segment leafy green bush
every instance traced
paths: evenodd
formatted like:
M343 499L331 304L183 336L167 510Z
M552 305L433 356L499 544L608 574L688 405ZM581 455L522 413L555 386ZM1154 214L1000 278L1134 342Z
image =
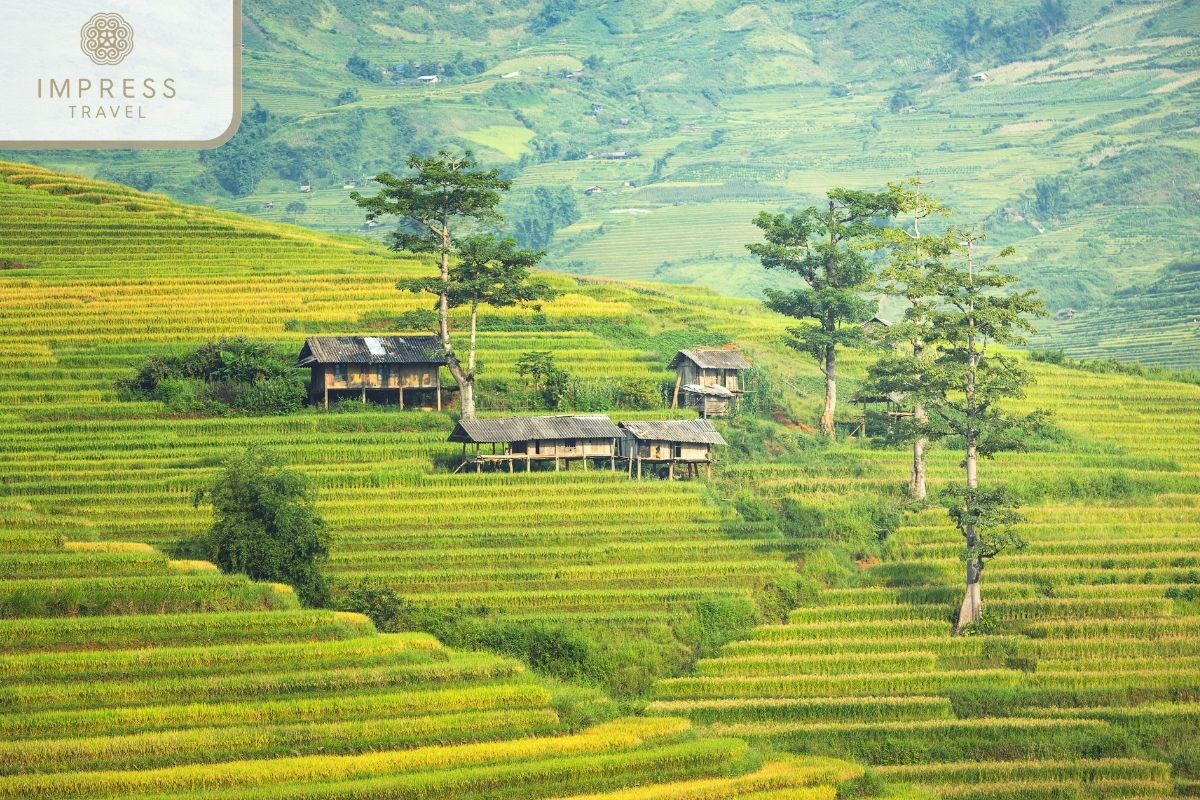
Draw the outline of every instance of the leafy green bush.
M124 400L157 400L173 412L200 412L220 414L232 411L258 415L293 413L304 405L307 391L304 373L294 368L289 358L280 353L271 345L238 337L206 343L183 355L151 355L135 376L117 380L118 397Z
M868 497L851 498L841 504L810 505L789 497L781 502L780 511L785 532L796 537L815 537L837 543L855 558L878 554L879 547L898 527L901 519L900 510L880 498Z
M286 583L292 585L302 602L310 606L325 606L329 600L328 587L318 565L327 559L331 538L325 523L315 510L313 493L305 476L286 468L281 457L269 451L249 448L226 462L223 470L211 485L197 490L194 499L196 505L209 501L214 509L214 521L204 540L207 556L224 571L244 573L252 579Z

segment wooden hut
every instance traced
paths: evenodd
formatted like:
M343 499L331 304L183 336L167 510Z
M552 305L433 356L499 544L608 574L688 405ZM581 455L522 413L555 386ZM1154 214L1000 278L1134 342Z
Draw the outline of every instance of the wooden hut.
M849 428L848 437L855 438L860 436L864 441L868 436L868 419L870 415L876 414L882 417L912 417L912 411L904 408L904 394L894 391L884 394L860 393L851 398L851 404L861 407L861 414L855 419L849 420Z
M607 462L610 469L615 469L620 441L625 435L606 415L561 415L459 420L448 440L463 443L463 461L455 472L472 463L479 472L484 465L506 466L511 473L518 464L523 464L526 471L531 471L534 462L554 462L556 471L573 461L580 461L586 470L589 461ZM468 445L474 445L474 453L468 451ZM490 445L490 453L483 449L485 445Z
M724 416L730 413L743 389L741 372L751 366L736 349L697 348L680 350L668 366L676 370L677 378L672 400L672 408L688 407L697 410L702 417Z
M447 360L437 336L384 336L380 337L309 337L298 357L297 366L311 368L310 402L328 407L330 400L358 399L364 402L395 403L405 408L441 409L444 402L439 369Z
M725 440L707 419L694 420L642 421L619 423L626 436L622 443L622 454L628 461L630 475L642 476L643 464L660 465L665 463L668 467L668 477L674 479L676 465L682 465L687 474L697 476L702 465L710 476L713 460L713 445L726 445Z

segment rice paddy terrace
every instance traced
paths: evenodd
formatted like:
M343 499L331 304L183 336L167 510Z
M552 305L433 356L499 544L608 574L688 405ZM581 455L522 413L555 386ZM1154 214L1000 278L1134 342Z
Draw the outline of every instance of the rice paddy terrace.
M173 205L164 200L10 164L0 167L0 246L4 251L0 369L12 390L2 421L3 492L0 496L0 731L0 797L438 798L834 798L836 784L862 772L854 765L828 758L762 757L741 739L698 735L681 717L616 717L597 693L544 685L511 658L448 649L424 633L381 634L361 615L300 609L290 588L218 574L210 563L171 559L161 550L204 527L185 495L231 446L268 441L312 473L323 491L328 519L346 534L335 571L375 570L433 602L455 587L467 602L529 613L584 613L597 609L654 613L726 591L742 595L783 568L779 558L729 547L696 491L573 473L546 487L529 482L514 491L463 478L506 521L499 527L450 508L444 484L426 473L445 436L445 417L392 413L243 420L166 419L148 405L115 403L111 380L149 349L182 344L232 330L279 339L286 319L352 314L397 300L390 283L413 263L383 261L360 246ZM743 571L728 581L667 568L673 552L708 548ZM619 510L667 499L688 509L647 536ZM614 352L602 342L565 331L544 337L601 369ZM497 564L508 547L513 574L489 576L510 591L488 598L475 564ZM602 297L565 299L561 314L622 305ZM522 573L521 547L560 541ZM547 563L575 576L547 592ZM568 547L588 529L603 555ZM42 243L46 227L58 230L61 247ZM601 496L618 510L597 515Z
M323 513L340 538L331 569L341 579L373 577L421 603L474 608L479 614L507 613L655 625L707 598L750 597L784 580L791 567L751 530L736 543L720 535L721 513L702 501L699 484L631 483L621 474L574 471L550 476L453 476L432 473L435 460L452 461L459 449L445 440L451 425L447 416L397 413L306 414L289 417L166 419L155 404L115 402L113 381L150 353L235 332L277 341L298 351L304 332L285 333L288 322L350 324L367 313L420 308L428 302L396 293L394 280L421 268L416 262L380 258L357 242L340 242L144 199L91 193L83 182L8 170L4 207L23 210L1 221L8 256L18 266L9 272L2 302L13 311L0 322L9 408L6 454L9 495L53 512L64 536L170 547L208 528L208 516L191 505L196 481L213 471L232 444L268 443L313 477L321 493ZM516 380L512 365L521 349L549 349L576 374L663 376L664 359L580 331L579 320L629 318L639 295L605 286L586 287L563 281L575 290L547 307L545 332L485 334L481 357L489 380ZM47 224L65 234L61 247L40 241ZM687 553L710 552L711 559L680 560ZM678 314L688 310L661 297Z
M1197 792L1197 733L1200 729L1200 556L1200 424L1198 387L1040 368L1035 393L1057 412L1058 424L1080 439L1068 451L1006 455L980 468L999 475L1026 497L1028 550L999 559L984 571L984 602L999 631L989 636L950 638L950 610L961 597L960 539L940 509L912 515L888 544L888 556L863 570L859 587L823 590L812 603L793 610L787 624L760 626L750 639L727 644L720 656L699 662L695 675L660 681L653 713L686 714L714 734L743 736L795 752L835 753L876 766L878 773L956 798L1165 797ZM863 450L859 473L841 478L802 478L772 465L748 466L732 479L814 503L850 494L893 491L905 478L906 458L895 452ZM939 451L930 463L931 481L955 477L960 467L953 455Z
M728 516L699 483L632 482L605 472L450 477L432 466L454 456L445 415L391 412L307 413L284 417L171 418L157 404L117 402L112 384L149 354L239 333L298 348L306 329L355 325L371 312L395 314L425 302L396 293L394 280L422 269L418 262L381 257L370 245L188 207L114 186L7 163L0 166L0 432L0 560L0 659L11 680L0 694L0 796L561 797L589 792L629 798L827 798L856 771L830 755L874 765L884 777L947 797L1165 797L1196 791L1199 682L1200 388L1038 366L1037 404L1052 407L1067 438L1058 446L983 465L1012 482L1027 500L1029 550L988 567L983 591L1000 633L951 640L947 614L957 595L957 537L937 511L911 516L855 587L828 589L682 676L659 681L648 715L587 724L574 709L604 702L541 681L501 656L452 650L423 634L379 634L361 617L297 608L292 594L165 555L209 524L190 497L229 451L248 443L268 443L313 478L336 539L331 566L336 582L366 577L394 587L413 603L508 619L563 621L647 634L685 619L705 602L763 603L796 575L778 533ZM785 324L750 303L691 291L556 279L566 295L545 307L545 324L489 332L482 338L490 381L515 380L510 364L524 349L549 349L581 373L661 377L663 359L612 326L638 318L657 336L688 325L731 336L792 388L806 389L814 371L772 348ZM727 466L715 488L816 501L898 491L906 457L894 451L842 446L833 452L854 468L826 473L764 462ZM934 450L930 470L935 485L958 469L951 453Z

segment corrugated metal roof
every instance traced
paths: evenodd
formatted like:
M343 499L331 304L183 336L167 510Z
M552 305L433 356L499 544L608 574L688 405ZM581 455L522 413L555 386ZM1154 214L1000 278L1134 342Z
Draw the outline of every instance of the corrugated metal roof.
M669 368L676 368L683 359L689 360L702 368L731 369L748 369L750 365L739 351L730 349L702 348L680 350L669 364Z
M734 397L734 393L725 387L714 385L708 385L688 384L681 387L684 392L729 399Z
M562 439L613 439L623 437L623 432L605 415L556 415L489 419L459 420L448 441L490 443Z
M336 363L379 364L445 364L446 359L437 336L329 337L309 337L298 357L297 366Z
M620 426L637 439L644 441L668 441L684 443L718 444L725 445L725 441L708 420L698 419L694 420L681 420L621 422Z

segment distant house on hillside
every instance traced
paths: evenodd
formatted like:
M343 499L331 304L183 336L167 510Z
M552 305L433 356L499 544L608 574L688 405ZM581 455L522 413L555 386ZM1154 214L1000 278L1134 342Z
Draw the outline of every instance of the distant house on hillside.
M604 192L605 191L602 187L594 185L589 187L584 190L584 194L588 196L593 196Z
M589 461L605 462L614 470L619 452L619 443L625 434L605 414L572 414L560 415L459 420L448 441L463 443L462 461L456 472L472 463L479 472L484 465L506 466L511 473L517 464L523 464L525 471L531 471L533 462L553 462L557 470L573 461L580 461L586 470ZM468 453L468 445L474 445L474 453ZM490 452L484 452L483 445L490 445Z
M682 465L688 474L698 476L701 465L711 474L712 446L727 444L707 419L621 422L619 426L626 434L622 444L622 456L627 458L630 475L641 478L644 464L656 465L667 464L669 478L674 478L676 465Z
M309 395L311 404L328 407L330 400L356 399L383 404L397 404L405 408L443 409L443 395L439 368L447 361L437 336L309 337L297 358L297 366L311 368Z
M312 193L312 186L309 184L302 184L299 188L299 193Z
M511 71L501 75L501 79L512 79L520 76L522 72L518 71Z
M971 79L976 82L984 83L989 81L990 78L987 72L977 72L971 76Z
M680 350L668 366L677 371L677 378L672 400L672 408L686 407L696 409L703 417L728 415L733 408L739 395L744 391L741 382L741 372L751 366L736 349L696 348Z
M438 75L421 75L423 76L418 76L417 80L423 83L428 84L434 84L439 83L440 79Z

